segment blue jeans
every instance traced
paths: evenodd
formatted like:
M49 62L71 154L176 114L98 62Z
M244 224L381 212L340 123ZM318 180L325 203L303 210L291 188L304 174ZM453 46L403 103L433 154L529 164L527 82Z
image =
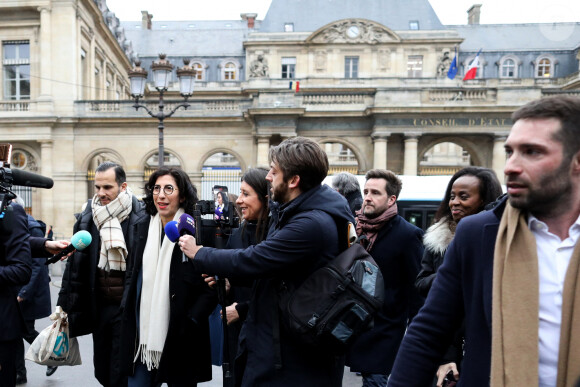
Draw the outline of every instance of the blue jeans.
M388 375L382 374L374 374L362 373L363 380L363 384L362 387L387 387Z

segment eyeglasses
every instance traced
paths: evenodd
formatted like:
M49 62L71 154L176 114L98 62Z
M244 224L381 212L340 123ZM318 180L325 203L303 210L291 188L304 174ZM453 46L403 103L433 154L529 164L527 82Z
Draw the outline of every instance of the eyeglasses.
M171 185L165 185L162 189L161 186L159 185L155 185L151 190L153 195L159 195L161 188L166 196L169 196L173 194L173 192L179 190Z

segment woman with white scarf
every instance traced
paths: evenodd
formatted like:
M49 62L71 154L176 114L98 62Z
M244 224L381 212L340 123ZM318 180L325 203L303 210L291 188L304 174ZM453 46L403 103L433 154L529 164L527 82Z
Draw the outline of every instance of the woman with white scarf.
M131 250L133 267L128 267L122 305L124 309L122 337L122 367L129 376L129 387L140 387L159 386L165 382L171 387L196 386L198 382L211 381L211 362L208 319L217 302L215 292L207 287L199 274L194 272L190 259L183 260L182 251L164 235L164 227L169 221L176 220L184 213L192 215L194 206L198 199L196 189L185 172L179 168L161 168L152 174L145 186L146 194L144 201L150 217L135 225L135 245Z
M467 216L483 211L485 206L494 201L502 194L502 187L495 173L490 169L479 167L465 167L454 174L450 180L446 189L444 197L434 217L433 224L424 235L423 241L425 248L421 263L422 269L417 278L415 285L421 295L426 297L435 279L437 271L443 262L445 253L454 236L456 227L460 220ZM437 381L436 386L441 386L446 375L452 370L455 379L459 377L458 367L463 357L463 328L461 331L456 333L454 342L449 348L441 362L437 375Z

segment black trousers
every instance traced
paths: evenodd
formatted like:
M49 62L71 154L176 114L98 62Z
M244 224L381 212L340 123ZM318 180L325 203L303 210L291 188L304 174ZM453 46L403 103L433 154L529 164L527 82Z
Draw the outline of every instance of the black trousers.
M127 387L127 378L121 375L120 361L121 312L118 305L100 305L95 329L93 333L93 345L94 353L93 360L95 372L95 376L99 383L107 387Z
M11 387L15 386L16 382L16 369L15 354L20 346L22 345L22 341L19 337L18 339L6 341L0 341L0 387Z
M39 332L35 330L35 320L25 320L25 329L22 335L23 339L30 344L34 341L39 334ZM22 341L21 344L18 348L16 352L16 370L17 374L25 376L26 374L25 360L24 358L25 354L24 349L24 344Z

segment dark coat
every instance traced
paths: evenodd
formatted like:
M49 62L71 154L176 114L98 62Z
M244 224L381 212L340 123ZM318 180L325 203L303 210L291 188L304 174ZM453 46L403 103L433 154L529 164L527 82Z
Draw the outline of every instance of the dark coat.
M49 284L50 280L47 264L45 265L46 260L35 256L32 260L32 273L31 278L27 285L23 286L20 290L18 296L24 300L20 302L20 307L25 320L34 320L46 317L51 314L51 301ZM44 238L46 225L42 225L28 214L28 223L30 235L34 237Z
M210 248L202 248L192 261L198 271L214 273L229 277L242 277L255 280L248 315L242 331L241 351L248 355L242 382L242 386L301 386L340 386L344 367L343 358L329 354L322 349L305 346L292 337L277 317L278 305L277 289L282 280L298 285L313 272L334 258L339 252L338 230L333 216L345 221L353 221L347 202L341 195L327 186L318 186L303 193L290 202L280 206L276 203L271 203L272 223L266 240L259 244L242 250L218 250ZM275 368L274 323L280 327L281 370Z
M448 343L465 317L465 356L458 386L476 387L489 385L491 357L491 318L493 263L495 243L500 220L505 206L505 198L495 209L466 217L458 225L455 236L446 253L444 263L439 269L435 280L424 305L409 327L402 344L389 380L389 387L425 386L431 381Z
M183 261L183 252L176 246L172 253L169 284L170 296L170 314L168 331L156 378L156 382L189 383L209 381L212 376L208 318L218 302L215 291L208 287L201 276L193 270L193 266L190 260ZM134 225L134 244L130 250L131 258L128 262L124 293L121 306L123 310L121 340L121 372L127 375L134 375L134 360L139 341L137 320L138 314L137 297L140 273L142 272L143 254L147 240L150 217Z
M414 286L415 280L420 268L420 261L423 251L423 245L422 241L423 231L409 223L397 214L379 232L372 248L369 252L378 265L384 278L385 292L385 300L382 308L375 317L374 327L357 338L348 352L346 364L350 366L351 371L375 374L389 374L409 320L417 311L422 301Z
M26 214L21 206L12 204L6 211L4 219L0 219L0 341L6 341L20 339L24 326L22 315L18 304L17 297L19 287L29 282L31 275L31 258L27 220Z
M70 335L74 337L93 333L97 320L98 311L96 285L97 267L100 256L100 234L93 220L90 200L83 211L79 216L73 228L73 234L81 230L87 231L91 234L92 240L91 244L82 251L76 251L72 256L68 258L62 280L62 284L57 303L68 314ZM133 243L134 237L132 225L149 217L145 211L143 203L133 196L132 211L128 218L121 223L126 245L129 251L128 261L131 253L130 247Z

